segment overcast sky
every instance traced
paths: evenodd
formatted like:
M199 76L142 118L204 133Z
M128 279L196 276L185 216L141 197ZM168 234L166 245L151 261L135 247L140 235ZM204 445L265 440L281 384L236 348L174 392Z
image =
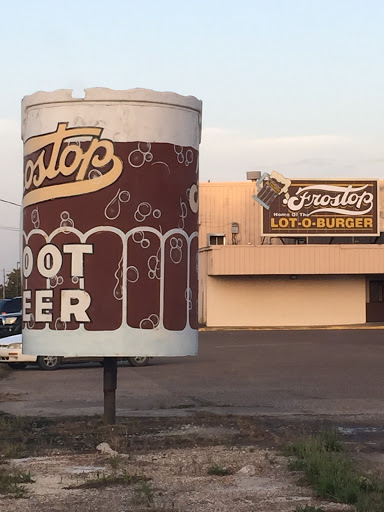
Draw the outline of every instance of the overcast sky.
M0 50L1 73L0 118L0 199L20 202L22 197L20 122L20 103L23 96L39 90L49 91L61 88L80 90L89 87L100 86L118 89L141 87L196 96L203 101L203 141L201 146L200 181L243 181L248 170L277 170L290 177L381 177L384 163L383 127L384 91L382 57L384 53L384 2L377 0L193 0L163 0L57 1L11 2L0 0L1 13ZM0 202L0 269L11 270L19 260L18 232L2 229L18 227L19 208Z

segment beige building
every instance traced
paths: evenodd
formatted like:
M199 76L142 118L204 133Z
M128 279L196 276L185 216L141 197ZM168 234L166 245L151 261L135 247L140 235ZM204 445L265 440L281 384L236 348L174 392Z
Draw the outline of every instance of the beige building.
M256 181L233 183L200 183L200 205L199 234L200 238L199 281L199 320L202 325L214 327L279 326L313 326L363 324L367 322L384 322L384 194L384 182L379 182L378 203L379 232L373 236L337 237L331 235L319 237L295 236L262 236L262 206L251 197L256 193Z

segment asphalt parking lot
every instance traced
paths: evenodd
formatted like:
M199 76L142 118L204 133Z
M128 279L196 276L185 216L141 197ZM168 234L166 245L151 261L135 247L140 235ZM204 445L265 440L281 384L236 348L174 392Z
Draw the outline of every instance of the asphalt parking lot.
M162 415L204 411L289 417L353 417L368 421L373 418L379 421L384 419L384 330L364 330L241 331L200 332L198 357L154 359L149 367L135 368L120 365L118 372L117 415ZM66 415L101 414L103 410L103 370L97 362L83 365L69 365L52 372L45 372L31 366L21 371L11 371L1 383L0 410L14 414L51 416Z

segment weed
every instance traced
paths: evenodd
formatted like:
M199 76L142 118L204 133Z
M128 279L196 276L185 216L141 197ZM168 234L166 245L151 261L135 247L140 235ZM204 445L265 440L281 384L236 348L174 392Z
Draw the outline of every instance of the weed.
M35 482L31 479L31 474L19 471L13 471L9 472L6 468L0 468L0 494L11 497L19 498L23 498L27 497L27 492L25 487L23 484Z
M150 508L150 512L183 512L183 510L179 508L175 508L175 506L173 503L170 505L160 505L156 506L150 505L149 507L145 505L145 508L135 509L138 512L148 512L148 508Z
M116 457L110 457L108 460L108 462L113 470L117 470L118 466L119 466L120 460L118 456L114 456Z
M144 504L148 507L150 507L153 502L154 498L154 493L150 483L149 484L147 480L143 480L138 483L138 484L134 490L135 494L135 503L138 504Z
M323 433L317 436L309 436L287 446L287 452L295 457L289 461L289 469L303 471L307 482L311 484L318 495L339 502L354 505L357 512L384 512L384 484L378 480L360 474L354 464L342 452L342 446L333 433L328 434Z
M303 506L299 505L300 506L296 507L294 512L325 512L323 508L307 505Z
M264 458L272 465L277 464L278 460L276 456L272 453L268 451L266 453L265 451Z
M211 466L210 466L207 471L208 475L223 476L227 476L233 474L233 471L229 468L223 467L216 464L215 464Z
M184 409L195 408L196 406L196 404L178 404L180 405L175 405L170 407L170 409Z
M308 451L338 453L342 451L342 445L337 437L337 433L333 431L328 432L322 432L318 435L305 437L296 442L289 443L286 447L286 451L287 455L294 455L301 459L303 459Z
M96 478L92 478L78 485L73 485L65 488L69 490L74 489L98 489L116 485L132 485L138 483L144 482L148 480L148 478L142 475L131 475L124 471L117 474L108 475L102 474L103 475L97 474Z
M10 457L40 456L53 451L82 453L93 452L95 447L102 442L108 442L118 453L130 453L135 450L142 450L159 449L159 441L162 449L173 447L211 446L213 441L211 437L198 436L192 431L185 432L185 435L154 435L166 431L171 427L177 431L185 424L204 427L219 426L232 430L232 434L224 437L217 437L214 442L218 444L230 445L234 443L248 446L267 440L272 441L272 434L266 431L260 422L250 418L236 417L228 417L224 419L214 414L197 412L195 407L194 417L152 418L139 419L119 418L119 423L112 428L104 426L100 417L70 417L58 419L35 417L14 417L0 412L0 437L2 444L9 443L15 446L9 448Z
M5 459L13 459L22 458L26 456L28 452L26 442L24 440L17 442L3 442L1 449L2 455Z
M360 476L356 478L356 484L360 490L362 490L368 492L375 492L379 490L378 487L378 483L365 476Z
M13 432L23 430L29 422L27 418L7 415L5 414L0 416L0 430L3 432Z
M336 430L331 430L329 431L322 431L319 435L320 441L322 444L325 451L330 452L343 452L343 447L338 434Z

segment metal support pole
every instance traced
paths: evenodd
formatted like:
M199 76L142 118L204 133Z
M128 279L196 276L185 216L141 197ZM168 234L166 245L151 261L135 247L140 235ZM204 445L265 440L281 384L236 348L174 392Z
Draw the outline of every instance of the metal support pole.
M104 425L111 425L116 423L116 400L117 378L117 357L104 357L104 369L103 373L104 395Z
M17 272L16 276L17 280L17 295L20 296L21 294L21 271L20 262L17 262Z

